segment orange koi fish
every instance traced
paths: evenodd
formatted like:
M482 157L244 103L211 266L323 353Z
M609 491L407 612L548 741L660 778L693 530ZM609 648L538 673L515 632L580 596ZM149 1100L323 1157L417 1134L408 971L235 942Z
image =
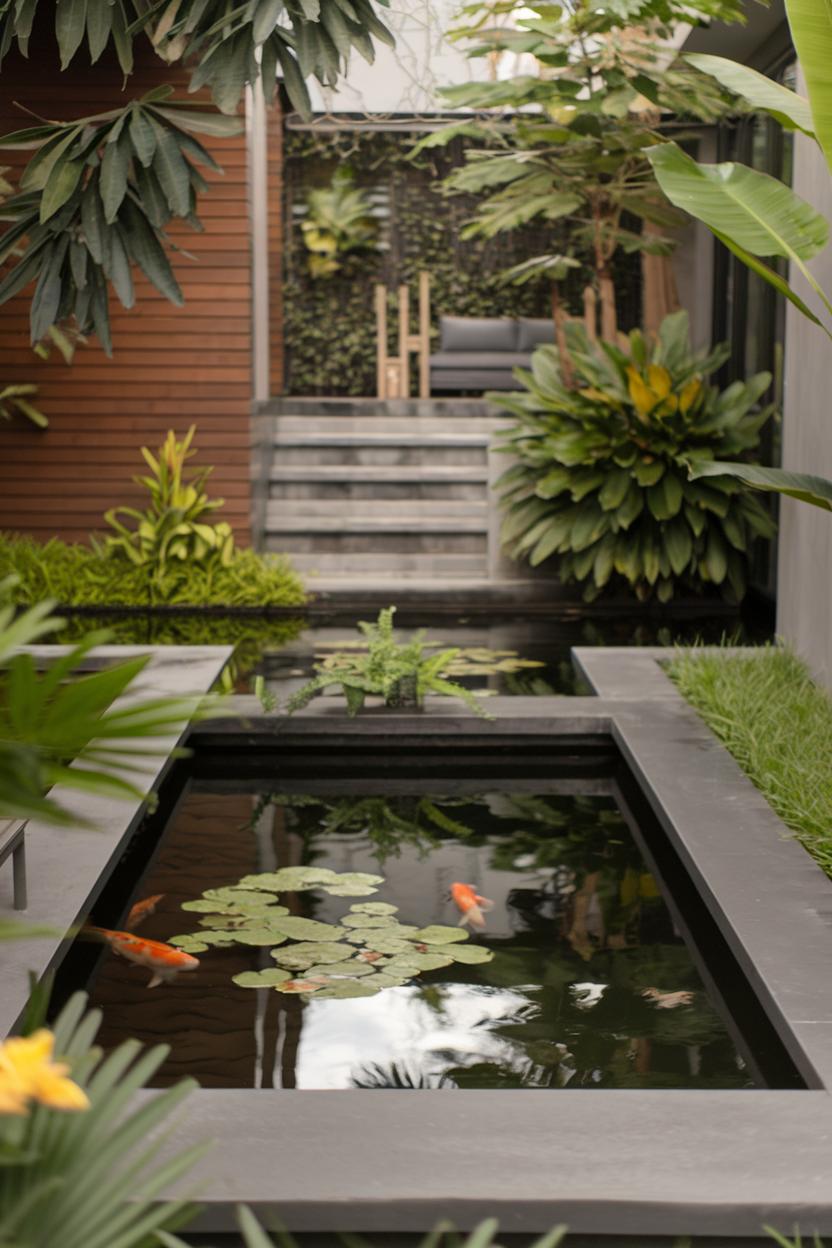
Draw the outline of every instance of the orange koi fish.
M460 926L469 925L472 929L483 930L486 926L483 912L493 908L494 903L488 899L478 895L470 885L463 883L456 882L451 885L451 895L452 899L460 911L462 916L459 921Z
M181 972L193 970L199 966L199 959L180 950L171 945L156 941L144 939L129 932L90 927L84 930L108 943L113 952L138 965L151 970L152 976L147 986L152 988L164 982L168 982Z
M158 904L163 898L165 894L159 894L150 896L135 903L131 908L128 914L126 922L126 929L131 930L142 922L148 917L154 913Z

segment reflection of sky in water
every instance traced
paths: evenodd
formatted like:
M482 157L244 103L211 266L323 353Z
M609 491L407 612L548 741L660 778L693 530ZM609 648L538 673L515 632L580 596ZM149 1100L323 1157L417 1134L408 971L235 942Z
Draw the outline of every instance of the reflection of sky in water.
M436 988L437 1001L435 1009L425 998L424 988L408 986L389 989L375 997L338 1001L310 1001L304 1010L302 1035L297 1062L297 1088L343 1088L370 1081L368 1068L376 1066L388 1069L395 1063L398 1070L433 1081L450 1069L488 1061L514 1073L528 1073L530 1062L520 1048L493 1030L501 1024L516 1023L532 1017L538 1012L523 992L502 988L461 984L445 984Z

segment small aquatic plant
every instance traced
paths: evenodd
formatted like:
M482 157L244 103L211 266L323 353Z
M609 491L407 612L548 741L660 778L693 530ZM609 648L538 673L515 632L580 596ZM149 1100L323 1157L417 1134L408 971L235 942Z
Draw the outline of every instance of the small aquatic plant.
M232 982L243 988L272 988L282 993L323 998L370 997L383 989L404 985L422 973L457 963L475 965L492 961L493 952L468 942L468 933L460 928L441 925L418 926L402 923L396 916L398 908L384 901L354 902L336 925L290 913L289 908L278 903L279 894L318 890L334 896L357 897L374 894L384 877L360 872L337 873L327 868L287 867L276 871L244 876L236 886L205 890L200 898L183 903L183 910L204 914L200 921L201 931L174 936L170 943L191 954L238 944L266 947L277 966L235 975Z
M289 699L287 709L290 714L305 707L318 694L331 687L340 685L346 700L348 714L353 717L363 708L367 696L380 696L388 707L422 708L426 694L458 698L477 714L485 718L491 718L471 691L448 679L448 670L459 658L460 650L452 647L430 655L424 631L416 632L407 643L396 642L393 629L393 620L396 608L392 606L380 611L376 622L361 621L358 626L366 642L366 649L346 649L337 651L315 666L315 676Z

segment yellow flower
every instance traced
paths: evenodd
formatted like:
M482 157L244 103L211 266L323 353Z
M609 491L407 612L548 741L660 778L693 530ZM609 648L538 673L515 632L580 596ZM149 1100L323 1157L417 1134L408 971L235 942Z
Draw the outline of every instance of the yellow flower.
M80 1110L89 1108L88 1098L81 1088L67 1077L69 1065L52 1061L54 1037L48 1030L42 1028L29 1037L12 1037L0 1045L0 1113L25 1114L28 1110L28 1101L34 1100L48 1107L65 1110Z
M669 395L672 387L672 379L670 373L663 366L652 364L647 369L649 386L658 399L664 399Z
M679 396L679 408L684 415L690 409L697 399L702 388L702 384L699 380L694 378L685 385L682 389Z

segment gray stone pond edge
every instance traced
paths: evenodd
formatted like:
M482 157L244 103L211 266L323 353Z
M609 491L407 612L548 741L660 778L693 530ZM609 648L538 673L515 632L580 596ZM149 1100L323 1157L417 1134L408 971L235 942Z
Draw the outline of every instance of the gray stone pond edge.
M805 1091L580 1090L540 1091L378 1091L198 1090L186 1102L163 1148L178 1149L199 1140L217 1140L186 1184L206 1205L197 1229L220 1232L233 1228L233 1205L242 1201L298 1232L420 1232L446 1216L467 1228L486 1216L497 1216L505 1232L539 1232L564 1222L577 1234L759 1237L762 1224L832 1234L832 886L662 672L667 650L581 648L572 653L597 696L585 698L493 698L488 705L497 721L483 722L447 701L431 702L425 714L390 713L351 720L321 700L293 719L264 715L255 699L233 699L227 717L195 726L191 745L218 743L228 736L260 753L280 750L281 743L377 736L410 740L508 737L519 746L524 738L610 737L621 752L811 1090ZM28 846L41 867L30 866L30 917L64 930L82 913L140 815L110 802L108 834L31 829ZM0 1026L13 1026L36 949L38 971L60 958L64 945L56 940L6 945L0 996ZM1 915L11 916L10 882L3 878ZM157 676L171 679L170 660L164 655ZM210 651L216 669L220 647Z

